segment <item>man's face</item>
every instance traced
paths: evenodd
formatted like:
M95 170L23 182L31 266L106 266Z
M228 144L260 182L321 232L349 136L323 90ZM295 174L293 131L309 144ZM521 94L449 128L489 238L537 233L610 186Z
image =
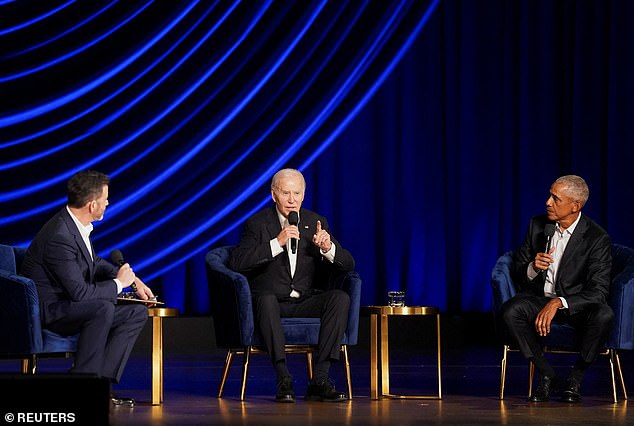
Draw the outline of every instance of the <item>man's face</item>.
M273 200L276 204L278 210L284 217L288 217L289 211L299 211L304 198L304 186L301 177L292 175L279 178L274 189L271 190Z
M574 200L569 194L564 185L559 183L554 183L550 189L550 195L546 203L546 210L548 219L557 222L564 220L571 219L577 214L581 207L579 202Z
M90 212L94 221L99 221L103 219L106 208L109 204L108 199L108 195L109 193L107 185L104 185L101 196L98 198L89 202L90 206Z

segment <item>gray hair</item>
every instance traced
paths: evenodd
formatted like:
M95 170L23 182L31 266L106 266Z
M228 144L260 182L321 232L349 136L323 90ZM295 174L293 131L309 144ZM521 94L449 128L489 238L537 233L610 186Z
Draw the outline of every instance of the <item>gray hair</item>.
M271 189L274 190L277 188L277 184L280 179L284 177L290 177L292 176L301 178L302 185L304 190L306 189L306 183L302 173L298 170L290 168L286 168L280 170L274 174L271 183Z
M584 206L587 201L589 197L589 188L587 184L584 179L579 176L575 175L566 175L558 178L555 182L564 186L566 192L576 201L580 202L582 207Z

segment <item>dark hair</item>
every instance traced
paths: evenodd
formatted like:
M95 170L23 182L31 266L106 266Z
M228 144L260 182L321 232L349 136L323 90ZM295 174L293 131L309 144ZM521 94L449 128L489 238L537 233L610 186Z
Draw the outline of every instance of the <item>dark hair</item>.
M102 195L104 186L109 184L110 180L109 176L99 172L91 170L85 170L77 173L71 177L67 184L68 198L68 206L75 208L80 208L90 201L98 198Z

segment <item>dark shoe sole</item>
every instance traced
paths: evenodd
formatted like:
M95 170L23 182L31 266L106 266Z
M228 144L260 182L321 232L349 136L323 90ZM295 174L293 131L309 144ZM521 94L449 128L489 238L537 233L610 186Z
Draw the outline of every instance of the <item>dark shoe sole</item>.
M112 404L116 406L127 407L131 408L135 406L136 405L134 400L126 399L111 398L111 400Z
M306 401L330 402L341 402L346 401L349 399L347 397L339 398L335 399L325 398L315 395L306 395L305 398Z
M568 395L564 394L561 398L561 401L567 403L577 403L580 401L581 397L577 395Z
M295 399L293 396L289 395L286 395L282 396L276 396L275 401L279 403L295 403Z

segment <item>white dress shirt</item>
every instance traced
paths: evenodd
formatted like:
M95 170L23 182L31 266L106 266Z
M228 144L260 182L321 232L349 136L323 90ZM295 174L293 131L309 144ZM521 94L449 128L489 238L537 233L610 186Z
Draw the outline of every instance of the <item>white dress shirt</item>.
M286 244L286 249L289 259L291 277L293 277L296 269L298 251L296 250L294 254L291 249L291 239L289 239ZM282 253L285 249L279 243L276 237L270 240L270 244L272 256L275 257ZM335 250L336 252L335 244L331 242L331 249L327 252L321 251L322 256L334 264ZM288 221L277 209L278 218L281 228L288 226ZM293 289L290 294L290 297L298 298L300 295L297 291ZM298 220L299 218L299 212L298 214Z

